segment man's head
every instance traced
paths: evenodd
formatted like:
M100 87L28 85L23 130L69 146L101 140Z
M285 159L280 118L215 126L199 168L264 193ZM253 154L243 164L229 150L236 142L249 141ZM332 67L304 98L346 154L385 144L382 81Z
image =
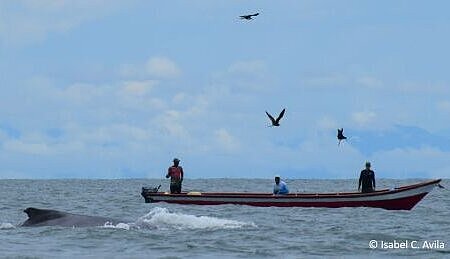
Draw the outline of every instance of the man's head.
M370 169L371 168L371 164L368 160L365 164L366 169Z
M275 179L274 177L275 181L275 183L278 184L280 183L280 176L279 175L275 175Z
M177 166L179 165L180 160L178 158L174 158L173 161L174 165Z

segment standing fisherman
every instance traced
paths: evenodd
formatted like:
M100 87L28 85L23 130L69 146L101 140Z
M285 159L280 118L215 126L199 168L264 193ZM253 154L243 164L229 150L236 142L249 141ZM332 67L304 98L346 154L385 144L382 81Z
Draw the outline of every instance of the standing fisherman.
M371 164L370 162L366 162L365 167L365 169L361 171L359 180L358 191L361 189L361 192L365 193L374 191L375 189L375 174L373 170L371 170Z
M173 161L173 166L172 166L168 168L168 172L166 176L166 178L171 178L170 188L170 192L171 194L176 193L181 193L181 190L183 178L184 172L183 174L183 169L179 164L180 160L178 158L174 158Z

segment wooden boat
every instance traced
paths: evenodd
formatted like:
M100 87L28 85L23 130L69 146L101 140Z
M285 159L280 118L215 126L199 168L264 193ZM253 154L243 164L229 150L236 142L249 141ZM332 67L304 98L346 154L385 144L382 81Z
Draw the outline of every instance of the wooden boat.
M270 193L247 193L243 192L239 193L213 192L192 192L176 194L172 194L163 192L157 192L159 188L142 188L142 195L145 199L145 203L161 202L181 204L210 205L214 205L231 204L267 207L273 206L278 207L326 207L330 208L347 207L368 207L381 208L391 210L410 210L435 187L440 183L441 179L429 181L420 183L391 189L378 190L370 193L350 192L328 193L292 193L285 195L274 195Z

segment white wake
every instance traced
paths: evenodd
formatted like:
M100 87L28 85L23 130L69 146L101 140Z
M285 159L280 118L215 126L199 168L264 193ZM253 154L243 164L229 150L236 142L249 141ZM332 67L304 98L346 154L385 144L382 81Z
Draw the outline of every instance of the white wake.
M258 227L252 222L243 222L239 221L206 216L198 216L186 214L176 213L169 212L169 210L165 208L155 207L150 212L139 219L135 223L137 227L156 228L164 228L187 229L237 229L245 227Z
M7 229L13 229L17 227L10 223L0 223L0 230Z

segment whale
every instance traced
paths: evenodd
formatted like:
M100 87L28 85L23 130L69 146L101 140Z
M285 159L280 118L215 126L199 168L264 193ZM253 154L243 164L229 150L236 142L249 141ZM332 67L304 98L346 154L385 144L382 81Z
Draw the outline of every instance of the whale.
M86 227L103 226L106 224L111 224L116 225L119 221L112 219L104 217L83 215L75 214L70 213L56 210L46 209L41 209L29 207L23 211L28 215L28 219L19 226L25 227L42 226L49 226L72 227Z

